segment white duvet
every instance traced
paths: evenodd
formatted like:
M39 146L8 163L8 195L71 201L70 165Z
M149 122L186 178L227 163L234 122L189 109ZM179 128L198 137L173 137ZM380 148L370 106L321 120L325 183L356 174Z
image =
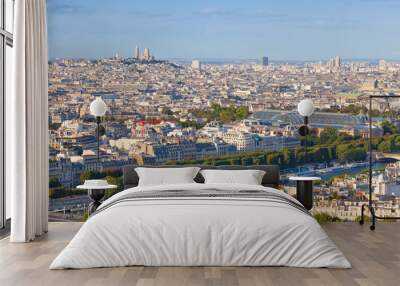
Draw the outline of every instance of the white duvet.
M72 240L51 264L50 269L108 267L135 265L156 266L280 266L350 268L350 264L320 226L312 217L290 205L260 199L232 198L157 198L135 201L125 201L109 206L121 196L134 192L176 190L202 190L212 188L223 190L261 190L295 200L279 190L260 186L231 184L194 184L137 187L126 190L111 197L100 206L104 210L89 218Z

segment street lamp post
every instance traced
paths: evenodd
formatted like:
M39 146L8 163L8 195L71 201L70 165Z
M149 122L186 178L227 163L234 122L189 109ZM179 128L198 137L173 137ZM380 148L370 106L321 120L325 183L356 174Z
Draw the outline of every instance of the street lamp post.
M304 119L304 125L302 125L299 129L299 134L305 138L304 143L304 150L305 162L307 159L307 136L309 135L310 131L308 127L309 120L308 120L311 115L313 114L314 110L314 105L312 100L310 99L303 99L298 105L298 112Z
M100 161L99 153L100 143L100 132L99 128L100 128L101 119L105 114L107 110L107 106L100 96L99 95L90 105L90 114L96 117L97 129L97 158L98 164Z

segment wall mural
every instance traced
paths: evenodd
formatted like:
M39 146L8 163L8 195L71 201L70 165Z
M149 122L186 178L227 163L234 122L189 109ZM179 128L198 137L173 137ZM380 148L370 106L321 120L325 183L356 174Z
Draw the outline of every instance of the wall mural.
M308 10L300 3L262 3L244 4L222 1L218 4L182 2L168 5L162 1L142 2L119 0L96 5L97 1L48 1L49 51L50 219L81 220L90 201L85 191L75 188L87 179L104 178L119 188L107 191L106 196L122 190L122 167L126 165L255 165L280 164L283 190L294 195L295 188L289 176L315 176L322 179L315 183L313 213L320 221L358 220L360 215L360 205L366 202L368 189L368 95L400 94L400 56L384 41L393 42L387 27L396 17L372 1L344 8L343 3L317 4ZM373 100L372 111L373 116L374 196L379 216L399 215L400 189L400 164L399 107L400 101L379 99ZM375 13L383 13L388 20L370 31L368 18ZM305 118L298 103L308 98L313 109ZM376 46L369 44L375 33L379 34L382 43Z

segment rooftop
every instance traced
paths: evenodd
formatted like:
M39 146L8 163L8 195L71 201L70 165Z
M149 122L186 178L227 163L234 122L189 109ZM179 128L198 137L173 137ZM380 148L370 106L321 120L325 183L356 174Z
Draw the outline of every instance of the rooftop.
M354 115L339 113L316 112L309 118L310 125L314 126L325 125L323 126L335 125L352 126L354 127L359 126L366 125L367 121L366 116L362 115ZM261 111L253 113L253 117L257 119L269 120L273 124L284 124L299 125L303 124L303 118L299 115L297 111L268 110L266 111Z

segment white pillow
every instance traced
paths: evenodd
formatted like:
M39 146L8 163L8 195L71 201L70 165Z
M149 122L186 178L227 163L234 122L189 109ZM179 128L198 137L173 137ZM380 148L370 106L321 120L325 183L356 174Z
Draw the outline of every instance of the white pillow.
M205 184L216 183L227 183L240 184L257 185L261 185L263 177L264 177L266 171L258 170L209 170L203 170L199 173L201 173L205 180Z
M134 169L138 175L139 179L138 186L158 185L173 184L177 184L194 183L194 179L201 168L197 167L172 168L147 168L139 167Z

